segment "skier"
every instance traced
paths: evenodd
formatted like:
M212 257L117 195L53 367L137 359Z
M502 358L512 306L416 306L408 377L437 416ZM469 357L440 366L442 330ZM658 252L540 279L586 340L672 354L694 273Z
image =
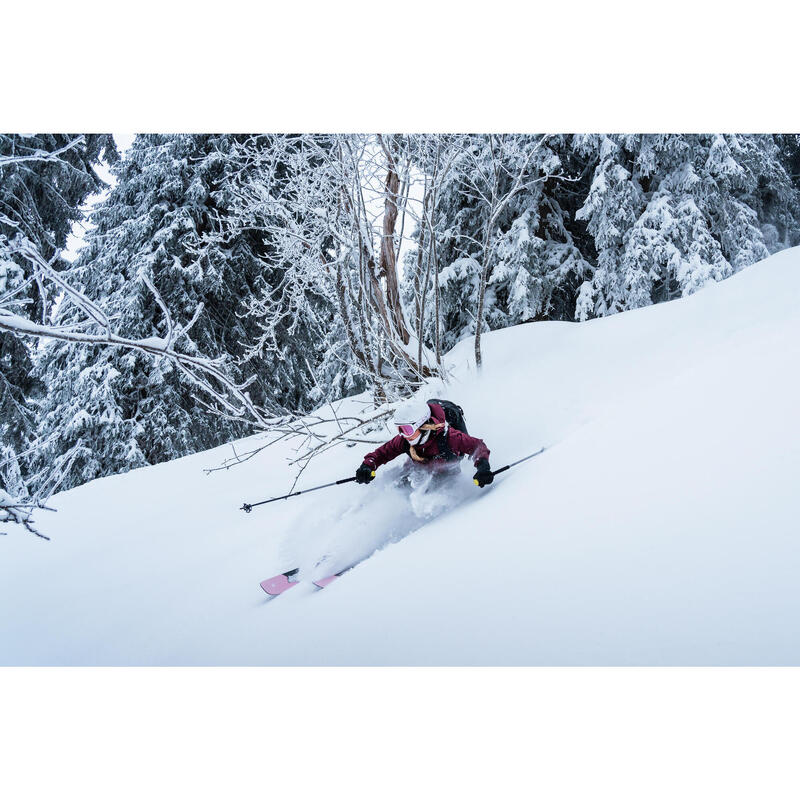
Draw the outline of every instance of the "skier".
M444 407L437 401L409 400L398 408L393 418L393 423L398 431L398 435L374 451L366 455L355 476L358 483L369 483L375 476L375 469L406 452L414 462L433 466L456 461L462 456L471 455L477 470L473 479L480 488L492 483L493 476L489 461L489 450L481 439L475 438L451 425L447 420Z

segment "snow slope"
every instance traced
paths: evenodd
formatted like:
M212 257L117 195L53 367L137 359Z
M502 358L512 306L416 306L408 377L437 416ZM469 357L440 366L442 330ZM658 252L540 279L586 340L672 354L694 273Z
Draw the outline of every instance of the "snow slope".
M0 540L0 664L616 665L800 664L800 529L797 486L800 475L800 247L768 259L689 298L582 324L538 322L486 335L482 376L471 367L472 341L461 342L447 357L454 376L446 389L434 385L428 394L456 399L465 409L471 433L486 439L496 468L548 444L546 453L504 474L487 490L473 486L467 470L450 493L395 489L398 466L385 467L371 486L346 485L258 508L246 516L238 506L290 490L292 444L281 443L230 471L203 474L231 453L228 447L94 482L54 497L59 514L39 516L51 543L14 529ZM309 571L322 551L341 562L383 545L381 550L321 592L306 583L271 601L260 591L259 580L300 563ZM326 452L303 473L298 489L352 475L368 446ZM354 397L342 404L342 414L364 402Z

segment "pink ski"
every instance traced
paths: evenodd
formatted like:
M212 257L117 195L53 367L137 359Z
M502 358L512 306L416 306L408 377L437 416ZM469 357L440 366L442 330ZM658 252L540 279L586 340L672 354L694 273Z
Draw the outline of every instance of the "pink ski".
M324 588L334 581L339 577L341 573L322 578L313 581L314 585L321 589Z
M260 583L261 588L270 596L277 596L291 588L298 585L299 581L293 580L289 580L299 572L299 568L277 575L265 580ZM343 570L342 572L325 577L312 581L313 585L321 589L324 588L341 576L347 570Z
M297 581L290 581L289 578L297 573L299 569L295 569L272 577L261 582L260 585L265 592L271 596L277 596L296 585Z

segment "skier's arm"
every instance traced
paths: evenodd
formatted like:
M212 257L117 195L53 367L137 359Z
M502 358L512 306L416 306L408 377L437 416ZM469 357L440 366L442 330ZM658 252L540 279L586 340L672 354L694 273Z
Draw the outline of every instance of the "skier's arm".
M469 435L450 427L448 441L451 449L455 454L460 456L467 455L472 457L473 461L476 465L480 460L486 459L488 463L490 452L488 448L482 440Z
M398 435L374 451L366 455L362 462L375 469L402 454L408 451L408 442L400 435Z

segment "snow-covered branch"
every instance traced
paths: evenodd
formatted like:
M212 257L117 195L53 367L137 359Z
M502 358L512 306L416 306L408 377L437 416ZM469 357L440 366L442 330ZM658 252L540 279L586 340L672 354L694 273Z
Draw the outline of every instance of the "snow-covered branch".
M175 348L181 338L186 337L202 311L199 305L189 323L184 326L175 326L161 295L149 279L142 278L165 315L168 335L164 338L155 336L142 339L133 339L115 332L108 317L98 305L68 283L27 241L18 251L29 261L37 278L50 280L66 293L73 304L86 314L86 323L94 323L95 331L83 332L76 330L74 325L62 326L37 323L0 306L0 330L17 335L54 339L89 345L102 345L126 348L169 359L181 367L199 388L224 404L227 409L259 428L266 428L268 420L243 391L243 386L232 381L225 372L222 359L212 359L183 352Z
M49 537L39 531L35 526L32 519L32 515L37 509L54 510L42 505L35 503L22 501L10 495L0 486L0 524L7 523L12 523L20 525L30 532L43 539L49 540ZM0 531L0 535L6 534L4 531Z
M30 273L21 284L38 286L43 322L23 314L30 304L20 301L19 286L5 292L0 299L0 333L17 337L61 341L82 345L125 349L172 362L205 399L205 407L218 414L230 416L249 424L256 430L267 430L272 420L254 404L245 390L248 382L238 383L230 378L224 358L205 357L190 339L189 332L203 311L202 303L198 304L188 324L176 324L162 296L150 279L142 275L143 281L163 314L167 336L133 337L115 329L115 323L103 309L53 266L59 259L58 251L49 261L24 237L18 236L4 246L7 257L16 256L27 265ZM16 522L42 537L32 524L31 515L36 508L44 508L47 500L59 487L81 447L79 442L44 470L28 476L27 485L36 488L13 497L6 489L0 498L0 522ZM60 295L62 303L70 303L75 313L67 324L51 323L47 303L47 286L52 288L51 295ZM39 442L30 450L14 455L14 459L31 456L32 449L43 448L46 442Z
M30 162L53 162L62 161L61 156L70 150L85 142L85 137L81 135L71 141L66 145L54 151L48 152L39 150L29 155L22 155L0 156L0 167L8 165Z
M263 333L255 348L259 354L273 346L288 315L318 319L320 308L310 305L308 297L319 297L327 314L334 310L340 335L335 348L345 342L351 353L350 365L372 386L378 399L403 396L434 372L413 350L400 298L397 256L400 247L395 227L399 218L402 231L406 211L413 217L407 202L411 160L405 137L346 135L316 136L270 136L267 146L263 140L249 140L237 153L242 167L230 189L236 198L235 221L227 236L235 236L237 230L259 230L267 237L270 245L267 258L276 275L249 304L250 313L260 319ZM338 349L332 349L328 357L335 359Z

